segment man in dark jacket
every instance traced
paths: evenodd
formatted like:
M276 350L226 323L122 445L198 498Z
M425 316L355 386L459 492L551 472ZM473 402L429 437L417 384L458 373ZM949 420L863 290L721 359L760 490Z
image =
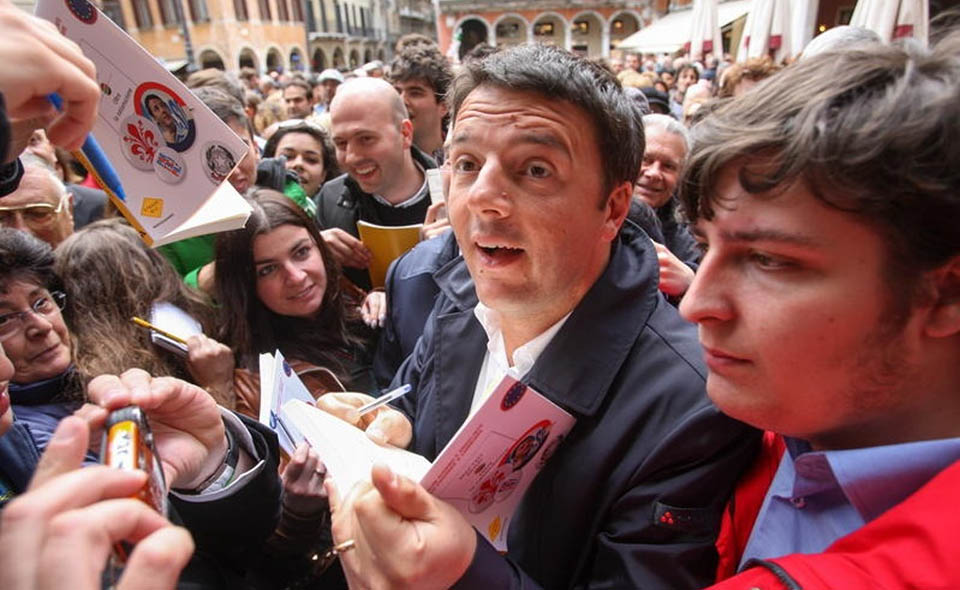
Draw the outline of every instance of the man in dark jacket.
M359 78L341 85L331 105L332 134L339 165L346 173L324 185L317 198L317 217L326 245L343 265L348 278L363 289L370 289L371 281L367 268L370 261L370 252L359 239L357 221L362 220L379 225L399 226L423 223L431 199L424 170L437 167L432 159L413 146L413 128L400 95L385 81L373 78Z
M577 422L531 484L509 525L506 556L501 556L451 506L431 496L419 485L378 466L372 473L372 483L331 495L335 541L355 540L355 548L341 556L348 578L359 586L494 588L578 587L697 588L712 582L718 557L713 544L726 496L755 451L755 431L721 415L705 397L703 366L693 327L682 321L658 291L656 251L646 234L626 220L644 144L635 108L609 73L582 59L548 46L521 46L464 67L452 87L451 179L447 205L462 254L434 274L441 292L420 340L393 383L411 383L415 392L401 404L414 423L411 449L433 460L471 413L505 375L519 379L573 415Z

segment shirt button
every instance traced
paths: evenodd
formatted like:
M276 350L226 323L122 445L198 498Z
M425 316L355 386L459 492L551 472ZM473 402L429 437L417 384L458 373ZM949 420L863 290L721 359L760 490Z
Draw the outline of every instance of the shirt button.
M800 509L804 508L806 504L805 497L796 497L791 499L791 501L795 508Z

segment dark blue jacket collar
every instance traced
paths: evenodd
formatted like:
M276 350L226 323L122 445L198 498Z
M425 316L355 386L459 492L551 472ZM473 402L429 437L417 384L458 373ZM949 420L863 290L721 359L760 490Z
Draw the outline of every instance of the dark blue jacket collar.
M658 289L659 271L656 252L651 241L639 227L627 221L612 246L610 260L605 271L584 297L524 380L536 390L571 410L583 415L593 415L598 411L611 384L662 297ZM461 256L436 271L434 275L443 294L461 310L472 310L478 302L474 284ZM583 347L584 340L603 345Z

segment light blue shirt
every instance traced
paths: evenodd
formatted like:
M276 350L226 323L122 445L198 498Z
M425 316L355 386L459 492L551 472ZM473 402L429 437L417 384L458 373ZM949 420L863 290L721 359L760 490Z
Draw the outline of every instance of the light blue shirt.
M820 553L839 538L854 531L905 499L944 469L960 458L960 437L839 451L812 451L804 441L787 439L787 450L764 500L744 552L740 567L751 558L767 559L794 553Z

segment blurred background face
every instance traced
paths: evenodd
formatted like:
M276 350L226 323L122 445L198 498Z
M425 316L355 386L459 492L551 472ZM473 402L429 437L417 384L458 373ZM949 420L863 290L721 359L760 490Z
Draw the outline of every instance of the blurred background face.
M26 384L52 378L66 371L71 363L71 354L69 334L58 306L46 288L31 282L11 281L6 293L0 293L0 337L7 357L12 362L14 370L13 381Z
M442 120L447 111L446 105L442 100L438 100L433 89L426 80L418 79L394 82L394 87L401 96L407 109L409 117L414 126L414 143L419 146L424 144L431 135L440 133Z
M322 98L324 103L329 104L333 99L341 82L334 80L324 80L320 85L322 88Z
M326 275L324 263L318 246L305 228L288 224L256 237L253 242L253 254L256 277L256 293L263 305L278 315L305 318L313 318L321 311L326 287Z
M647 130L646 145L640 175L637 181L634 192L635 196L654 208L658 208L666 204L674 194L685 156L685 146L681 137L652 126Z
M231 118L228 122L228 126L239 136L244 140L248 148L247 154L242 158L239 164L233 171L228 179L235 189L242 194L254 184L256 180L256 171L259 160L259 153L255 143L247 127L243 125L235 118Z
M685 93L687 89L698 80L698 76L696 72L693 68L684 68L680 73L676 85L677 90Z
M283 96L287 109L288 115L292 118L304 118L310 115L311 111L311 105L307 90L299 86L288 86L283 91Z
M0 199L0 226L13 228L29 233L55 247L73 232L72 206L68 195L55 184L50 174L41 168L27 165L17 190Z

